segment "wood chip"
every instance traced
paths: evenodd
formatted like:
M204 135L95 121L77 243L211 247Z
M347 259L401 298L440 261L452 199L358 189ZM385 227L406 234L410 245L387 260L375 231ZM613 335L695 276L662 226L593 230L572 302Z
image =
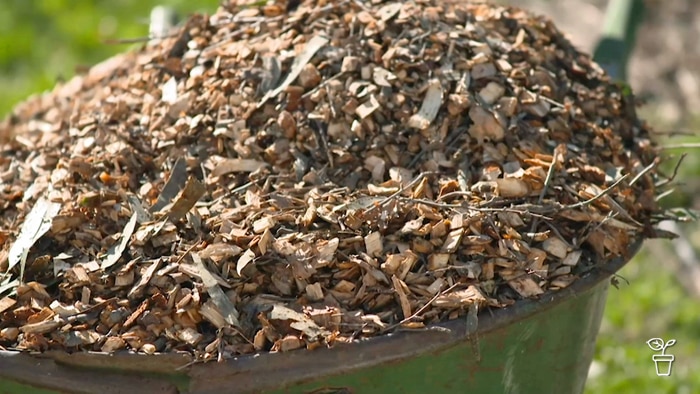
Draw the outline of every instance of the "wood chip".
M428 87L419 111L408 120L407 126L422 130L428 128L433 120L435 119L442 105L443 95L443 90L440 81L437 79L433 79L428 82Z

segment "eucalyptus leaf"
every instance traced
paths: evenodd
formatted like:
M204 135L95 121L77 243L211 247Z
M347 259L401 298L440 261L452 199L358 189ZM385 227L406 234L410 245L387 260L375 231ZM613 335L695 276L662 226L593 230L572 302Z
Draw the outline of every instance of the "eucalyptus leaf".
M31 248L51 227L53 219L60 211L61 205L50 201L44 197L40 197L30 212L26 216L18 237L10 249L8 258L9 262L6 275L18 264L20 264L20 275L19 280L21 281L23 277L27 256Z

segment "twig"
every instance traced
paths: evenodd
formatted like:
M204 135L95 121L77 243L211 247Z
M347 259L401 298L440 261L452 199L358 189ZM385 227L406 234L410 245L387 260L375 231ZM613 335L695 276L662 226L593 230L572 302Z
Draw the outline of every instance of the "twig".
M553 177L554 172L557 160L559 153L556 147L552 155L552 159L544 182L543 186L538 198L538 204L541 204L544 199L545 195ZM537 227L538 223L537 217L532 222L531 226L530 231L534 233Z
M549 221L553 220L553 218L532 211L537 210L544 211L541 207L534 205L528 204L512 207L491 208L485 207L475 207L464 204L457 204L439 203L434 201L421 199L403 197L399 197L399 201L425 205L437 208L455 209L459 208L479 212L507 212L525 215ZM549 210L552 211L555 209L559 209L563 208L559 206Z
M455 191L453 192L447 193L437 198L437 202L451 197L464 196L468 197L472 196L473 193L469 191Z
M558 102L543 95L539 94L538 97L539 98L557 107L562 108L567 108L563 104Z
M700 142L696 142L698 143L685 143L673 144L665 145L661 146L661 148L666 150L675 149L696 149L700 148Z
M431 172L422 172L415 178L405 187L402 186L399 190L386 197L386 198L375 205L372 206L364 212L366 214L373 211L373 210L383 206L393 199L397 197L406 190L411 188L421 181L427 176L435 173Z
M412 320L420 315L424 311L440 296L445 294L461 284L462 283L455 283L447 289L441 292L439 292L424 305L415 312L410 316L405 318L399 322L389 326L382 330L381 333L384 333L394 329Z
M646 167L638 174L631 180L629 185L632 186L637 181L645 174L650 171L657 165L657 164L656 160Z
M684 155L683 153L675 166L671 177L665 180L660 182L655 185L656 187L660 187L670 183L674 180L678 172L678 170L682 162L685 158L687 155L685 152Z
M549 168L544 182L543 187L539 195L538 204L541 204L546 194L548 187L551 182L556 164L558 153L556 148L552 156L552 160Z
M676 189L675 188L671 188L671 189L665 191L661 193L657 196L655 197L655 201L659 201L663 198L668 196L673 193Z
M588 231L583 230L582 235L576 244L574 249L579 249L592 233L596 231L600 228L609 220L617 216L617 213L611 212L607 216L594 226Z
M601 198L607 194L629 176L629 174L625 174L616 181L609 187L605 189L599 193L595 196L587 200L577 203L563 206L563 209L576 209L584 207L593 203Z
M179 265L190 252L197 246L198 246L201 241L201 236L197 241L192 244L176 261L175 264Z
M322 81L319 85L305 93L300 97L305 98L306 98L317 92L320 89L325 86L331 81L335 80L344 75L344 73L342 72L338 72L332 76Z
M567 238L563 237L563 236L556 227L549 222L545 222L545 223L554 234L562 241L566 244L568 248L572 248L573 250L573 246L567 241Z
M421 204L432 207L439 208L444 208L449 209L460 208L465 207L461 204L457 204L441 203L429 200L401 197L398 199L403 202L415 203L416 204Z

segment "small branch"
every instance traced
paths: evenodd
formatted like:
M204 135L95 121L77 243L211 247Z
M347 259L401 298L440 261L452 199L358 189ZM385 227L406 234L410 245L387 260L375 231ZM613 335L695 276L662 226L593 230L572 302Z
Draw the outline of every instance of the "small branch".
M451 197L456 197L463 196L470 197L474 194L473 193L469 191L456 191L448 193L438 197L437 200L438 201L444 200Z
M542 205L541 204L545 196L554 174L556 164L559 153L559 147L557 147L552 154L552 158L545 180L541 191L538 198L538 204ZM530 232L534 233L539 223L536 217L532 222Z
M433 172L422 172L405 187L402 187L397 191L393 193L377 204L372 206L364 212L366 214L373 211L373 210L384 206L393 199L397 198L400 194L409 189L410 189L425 178L426 176L434 174Z
M678 149L696 149L700 148L700 142L696 142L698 143L684 143L674 144L664 145L660 147L665 150Z
M646 167L638 174L631 180L629 185L631 186L635 183L643 176L650 171L655 167L656 167L657 163L656 161L655 161Z
M687 155L685 152L684 155L683 153L675 166L671 177L665 180L660 182L655 185L656 187L660 187L670 183L674 180L678 172L680 165Z
M584 207L591 204L604 196L617 186L624 180L629 176L629 174L625 174L616 181L609 187L605 189L595 196L585 201L573 204L563 206L563 209L576 209Z
M464 204L456 204L440 203L429 200L399 197L399 201L425 205L438 208L451 209L464 209L479 212L507 212L525 215L549 221L553 220L553 218L534 212L536 209L542 211L542 207L529 204L525 204L515 207L503 207L499 208L475 207ZM555 207L558 209L561 207Z
M443 291L438 293L424 305L415 312L410 316L405 318L399 322L389 326L380 332L383 333L390 331L412 320L420 315L424 311L440 296L450 291L462 283L455 283L447 289Z

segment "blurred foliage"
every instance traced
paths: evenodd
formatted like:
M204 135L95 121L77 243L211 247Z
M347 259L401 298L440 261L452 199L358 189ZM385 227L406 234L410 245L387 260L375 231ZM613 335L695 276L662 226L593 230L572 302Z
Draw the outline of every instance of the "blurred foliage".
M618 288L610 287L604 319L598 339L595 361L602 367L600 374L587 382L586 393L696 393L700 383L700 375L696 372L700 361L700 311L697 300L690 298L678 284L674 275L663 269L663 261L657 261L649 254L643 251L618 273ZM655 353L647 346L646 341L657 336L665 340L676 339L677 343L665 352L675 356L671 377L657 377L652 357ZM666 242L658 239L646 242Z
M700 375L696 369L700 362L700 310L696 301L687 296L671 274L663 268L663 262L656 261L644 251L620 272L619 289L611 287L605 316L598 342L596 360L601 368L601 374L589 380L586 393L695 393L700 386ZM170 5L183 14L197 11L212 13L218 5L218 0L83 0L4 0L0 21L0 117L8 113L13 105L30 94L49 89L59 80L71 78L78 66L89 66L110 56L139 45L105 45L106 39L146 37L150 10L156 4ZM661 337L666 340L675 338L678 342L666 352L675 355L673 374L669 377L656 377L652 357L653 353L645 342L652 337ZM693 180L700 172L700 156L690 154L678 178ZM680 202L698 205L687 197L685 201L674 198L670 206ZM672 143L697 140L687 139L674 139Z
M4 116L15 103L33 93L52 88L59 81L67 79L75 74L76 67L89 66L138 44L127 45L103 44L106 39L147 37L150 9L157 4L167 4L185 15L192 12L214 12L219 4L218 0L163 0L159 1L147 0L3 0L0 15L0 86L2 90L0 97L0 117Z

